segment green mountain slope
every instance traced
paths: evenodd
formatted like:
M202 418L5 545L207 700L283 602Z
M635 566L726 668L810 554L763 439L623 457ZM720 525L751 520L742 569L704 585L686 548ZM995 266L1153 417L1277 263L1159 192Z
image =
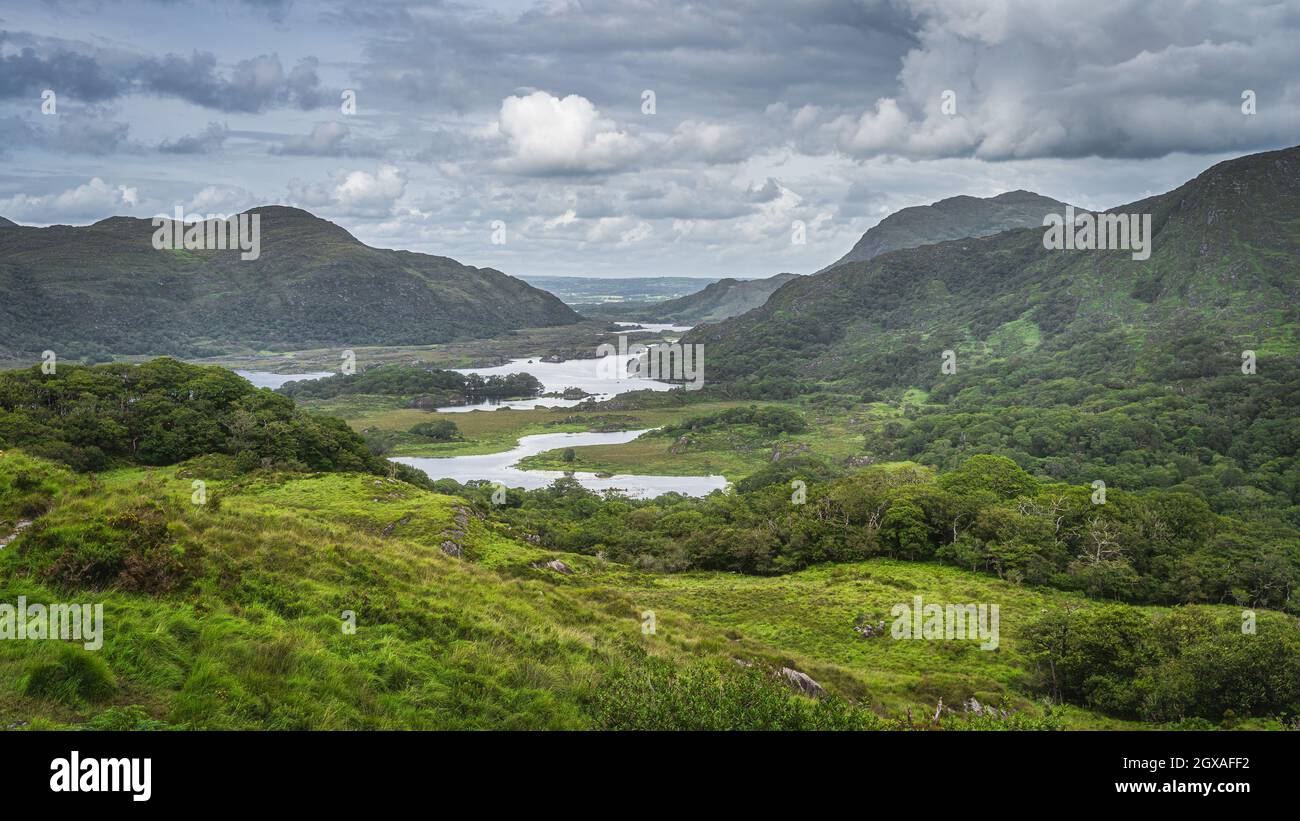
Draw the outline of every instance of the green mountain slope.
M830 390L889 403L896 418L867 432L863 449L874 459L913 459L948 470L973 453L1005 454L1036 474L1084 484L1099 480L1128 487L1175 487L1200 494L1218 511L1284 518L1293 527L1300 524L1300 435L1294 416L1300 400L1300 147L1222 162L1174 191L1114 210L1151 215L1155 246L1148 260L1134 260L1130 251L1056 251L1043 247L1044 228L1029 229L896 251L790 283L759 309L720 324L696 328L682 341L705 344L706 380L734 395L779 397ZM952 352L956 373L944 373L945 351ZM1245 366L1253 355L1256 373L1242 373Z
M1214 346L1226 359L1206 367L1234 369L1242 347L1275 355L1294 350L1300 280L1300 147L1223 162L1174 191L1112 210L1153 215L1154 249L1148 260L1133 260L1130 251L1057 251L1044 248L1042 227L900 250L794 281L757 310L720 324L696 329L684 341L706 343L710 379L741 383L777 377L799 384L823 379L864 386L937 385L942 350L956 349L961 369L1042 348L1053 352L1091 344L1103 332L1122 332L1107 361L1080 360L1070 371L1156 374L1169 357L1189 360L1199 352L1169 350L1169 341L1204 331L1212 323L1240 336Z
M1013 229L1041 226L1044 214L1050 212L1061 213L1067 204L1029 191L1018 190L987 198L959 196L944 199L930 205L905 208L892 214L867 231L846 255L818 273L849 263L866 261L890 251L921 246L960 238L986 236Z
M367 247L338 226L297 209L276 206L253 209L261 218L261 258L243 262L236 251L155 250L150 243L154 230L149 220L115 217L87 226L15 227L0 232L0 354L31 356L49 348L65 359L110 354L204 355L241 347L285 349L335 345L422 344L489 335L516 328L567 324L579 318L554 296L495 270L468 267L449 258Z

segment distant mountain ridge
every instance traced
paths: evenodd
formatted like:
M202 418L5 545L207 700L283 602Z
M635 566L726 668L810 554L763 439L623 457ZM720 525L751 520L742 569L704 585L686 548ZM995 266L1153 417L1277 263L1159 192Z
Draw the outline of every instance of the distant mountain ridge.
M771 294L787 282L801 275L792 273L782 273L764 279L752 280L739 280L732 278L725 278L712 283L699 292L675 299L649 305L637 313L637 317L645 321L692 325L721 321L744 313L762 305Z
M891 214L866 232L846 255L816 273L823 273L844 264L869 260L888 251L917 247L950 240L991 235L1012 229L1041 226L1044 215L1050 212L1061 213L1067 204L1026 190L1017 190L986 198L962 195L943 199L929 205L908 207Z
M147 218L111 217L88 226L6 227L0 234L0 353L27 355L49 349L62 356L153 355L206 356L241 347L276 349L337 346L424 344L487 336L518 328L570 324L581 317L551 294L494 269L469 267L449 258L366 246L341 227L300 209L269 205L245 213L260 215L261 258L241 261L238 250L155 250L151 242L155 229Z
M1071 373L1100 380L1202 369L1233 373L1243 350L1267 350L1274 356L1295 355L1300 330L1300 147L1226 160L1170 192L1113 209L1108 212L1152 215L1151 258L1138 261L1127 251L1057 251L1045 249L1043 226L892 251L790 282L756 311L688 333L682 341L706 344L711 378L760 395L790 395L833 381L866 390L910 386L926 388L971 384L975 367L1001 369L1017 363L1051 361L1055 378ZM945 382L938 367L943 350L955 351L961 363L957 377Z

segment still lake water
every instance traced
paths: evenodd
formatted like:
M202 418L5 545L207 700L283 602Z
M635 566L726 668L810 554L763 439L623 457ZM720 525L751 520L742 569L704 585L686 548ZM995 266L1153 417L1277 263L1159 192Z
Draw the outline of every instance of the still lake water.
M632 441L646 430L605 433L592 432L544 434L521 437L515 449L495 454L445 457L396 457L392 460L418 468L434 479L451 478L462 483L473 480L499 481L509 487L542 488L566 474L559 471L525 471L513 466L524 457L557 448L604 444L621 444ZM633 356L616 354L598 359L574 359L553 364L523 357L493 368L457 369L459 373L489 376L527 372L542 381L544 393L559 392L575 386L603 401L623 392L639 390L667 391L677 387L670 383L627 376L627 366ZM627 474L599 478L595 473L575 472L573 477L590 490L618 489L636 498L650 498L671 491L699 497L727 486L724 476L662 476ZM437 408L441 412L495 411L504 408L571 407L583 401L543 397ZM238 370L234 371L259 387L277 388L291 381L320 379L334 374L330 372L291 374ZM661 324L640 326L658 332L684 331L690 328Z
M543 383L543 393L559 393L570 387L578 387L602 401L621 393L638 390L667 391L677 386L670 383L627 376L627 365L634 356L614 354L603 358L565 360L555 364L527 358L512 359L508 364L488 368L456 369L459 374L503 375L527 372ZM500 401L486 401L475 404L446 406L437 408L439 412L495 411L503 408L524 409L543 407L572 407L584 400L549 397L537 397L527 399ZM294 374L280 374L260 371L236 370L235 372L256 386L276 389L289 382L319 379L334 375L331 371Z
M559 393L570 387L580 388L599 401L607 400L620 393L639 390L667 391L677 387L670 383L627 376L627 364L633 360L633 355L613 354L602 358L564 360L555 364L527 358L512 359L508 364L488 368L456 369L458 373L484 376L529 373L542 382L544 393ZM491 411L503 408L525 409L541 407L572 407L584 400L547 397L440 407L438 412L467 412L477 410Z
M559 448L607 444L624 444L637 438L647 430L604 433L591 432L542 434L522 437L514 450L494 454L448 457L395 457L391 460L423 470L432 479L450 478L462 483L474 480L500 482L508 487L521 487L529 490L545 487L566 473L546 470L526 471L513 466L524 457ZM586 488L597 491L618 489L635 498L651 498L667 492L676 492L693 496L703 496L726 487L727 481L722 475L700 476L664 476L625 474L602 477L586 472L575 472L572 476Z
M242 370L236 369L235 373L249 381L256 387L276 389L290 382L306 380L315 380L335 375L331 372L312 372L296 374L281 374L269 372Z

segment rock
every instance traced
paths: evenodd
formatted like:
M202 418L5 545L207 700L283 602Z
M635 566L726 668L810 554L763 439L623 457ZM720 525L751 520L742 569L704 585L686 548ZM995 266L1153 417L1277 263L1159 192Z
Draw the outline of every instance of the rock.
M817 682L805 673L784 666L780 672L790 684L800 690L805 694L814 697L820 697L826 694L825 689Z
M382 532L382 535L386 537L391 535L398 526L408 524L413 515L408 513L398 520L386 526Z
M537 569L550 569L565 575L573 575L574 571L564 563L558 560L551 560L547 562L535 562L530 564L530 567Z
M450 540L446 540L441 543L440 548L446 555L453 557L459 558L463 556L463 548L457 543Z
M29 519L23 519L16 522L15 529L11 534L5 537L0 537L0 548L3 548L13 541L26 529L32 525L33 521Z
M884 635L886 631L884 619L873 624L861 617L852 629L864 638L870 638Z
M782 443L777 443L773 448L770 461L775 463L782 459L791 457L801 453L808 453L811 449L807 443L792 443L783 449Z

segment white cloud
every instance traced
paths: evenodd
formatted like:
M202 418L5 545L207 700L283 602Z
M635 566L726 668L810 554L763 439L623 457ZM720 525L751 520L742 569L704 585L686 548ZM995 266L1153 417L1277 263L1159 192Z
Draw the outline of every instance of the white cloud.
M335 198L344 206L368 206L390 202L402 196L405 191L407 175L395 166L383 163L374 174L363 171L351 171L335 189Z
M698 159L713 163L726 163L741 162L750 156L750 144L743 129L733 125L687 120L678 125L666 146L669 155L684 159Z
M187 208L190 212L203 215L212 214L229 215L239 213L261 203L252 193L241 187L229 185L210 185L204 187L191 198Z
M94 177L86 183L57 193L35 196L20 193L6 199L0 199L0 214L25 221L47 224L66 219L98 219L134 208L139 204L139 196L137 187L122 185L114 186L104 182L100 177Z
M297 181L290 183L288 192L290 201L309 208L322 208L326 213L359 216L387 217L393 214L399 200L405 195L407 181L407 173L396 166L387 163L379 165L374 173L362 170L341 171L333 175L331 182L307 184Z
M536 91L526 96L510 96L502 101L495 130L509 142L510 156L499 163L501 170L528 175L586 174L617 171L630 165L641 150L640 142L603 117L590 100L575 94L560 98L543 91Z

